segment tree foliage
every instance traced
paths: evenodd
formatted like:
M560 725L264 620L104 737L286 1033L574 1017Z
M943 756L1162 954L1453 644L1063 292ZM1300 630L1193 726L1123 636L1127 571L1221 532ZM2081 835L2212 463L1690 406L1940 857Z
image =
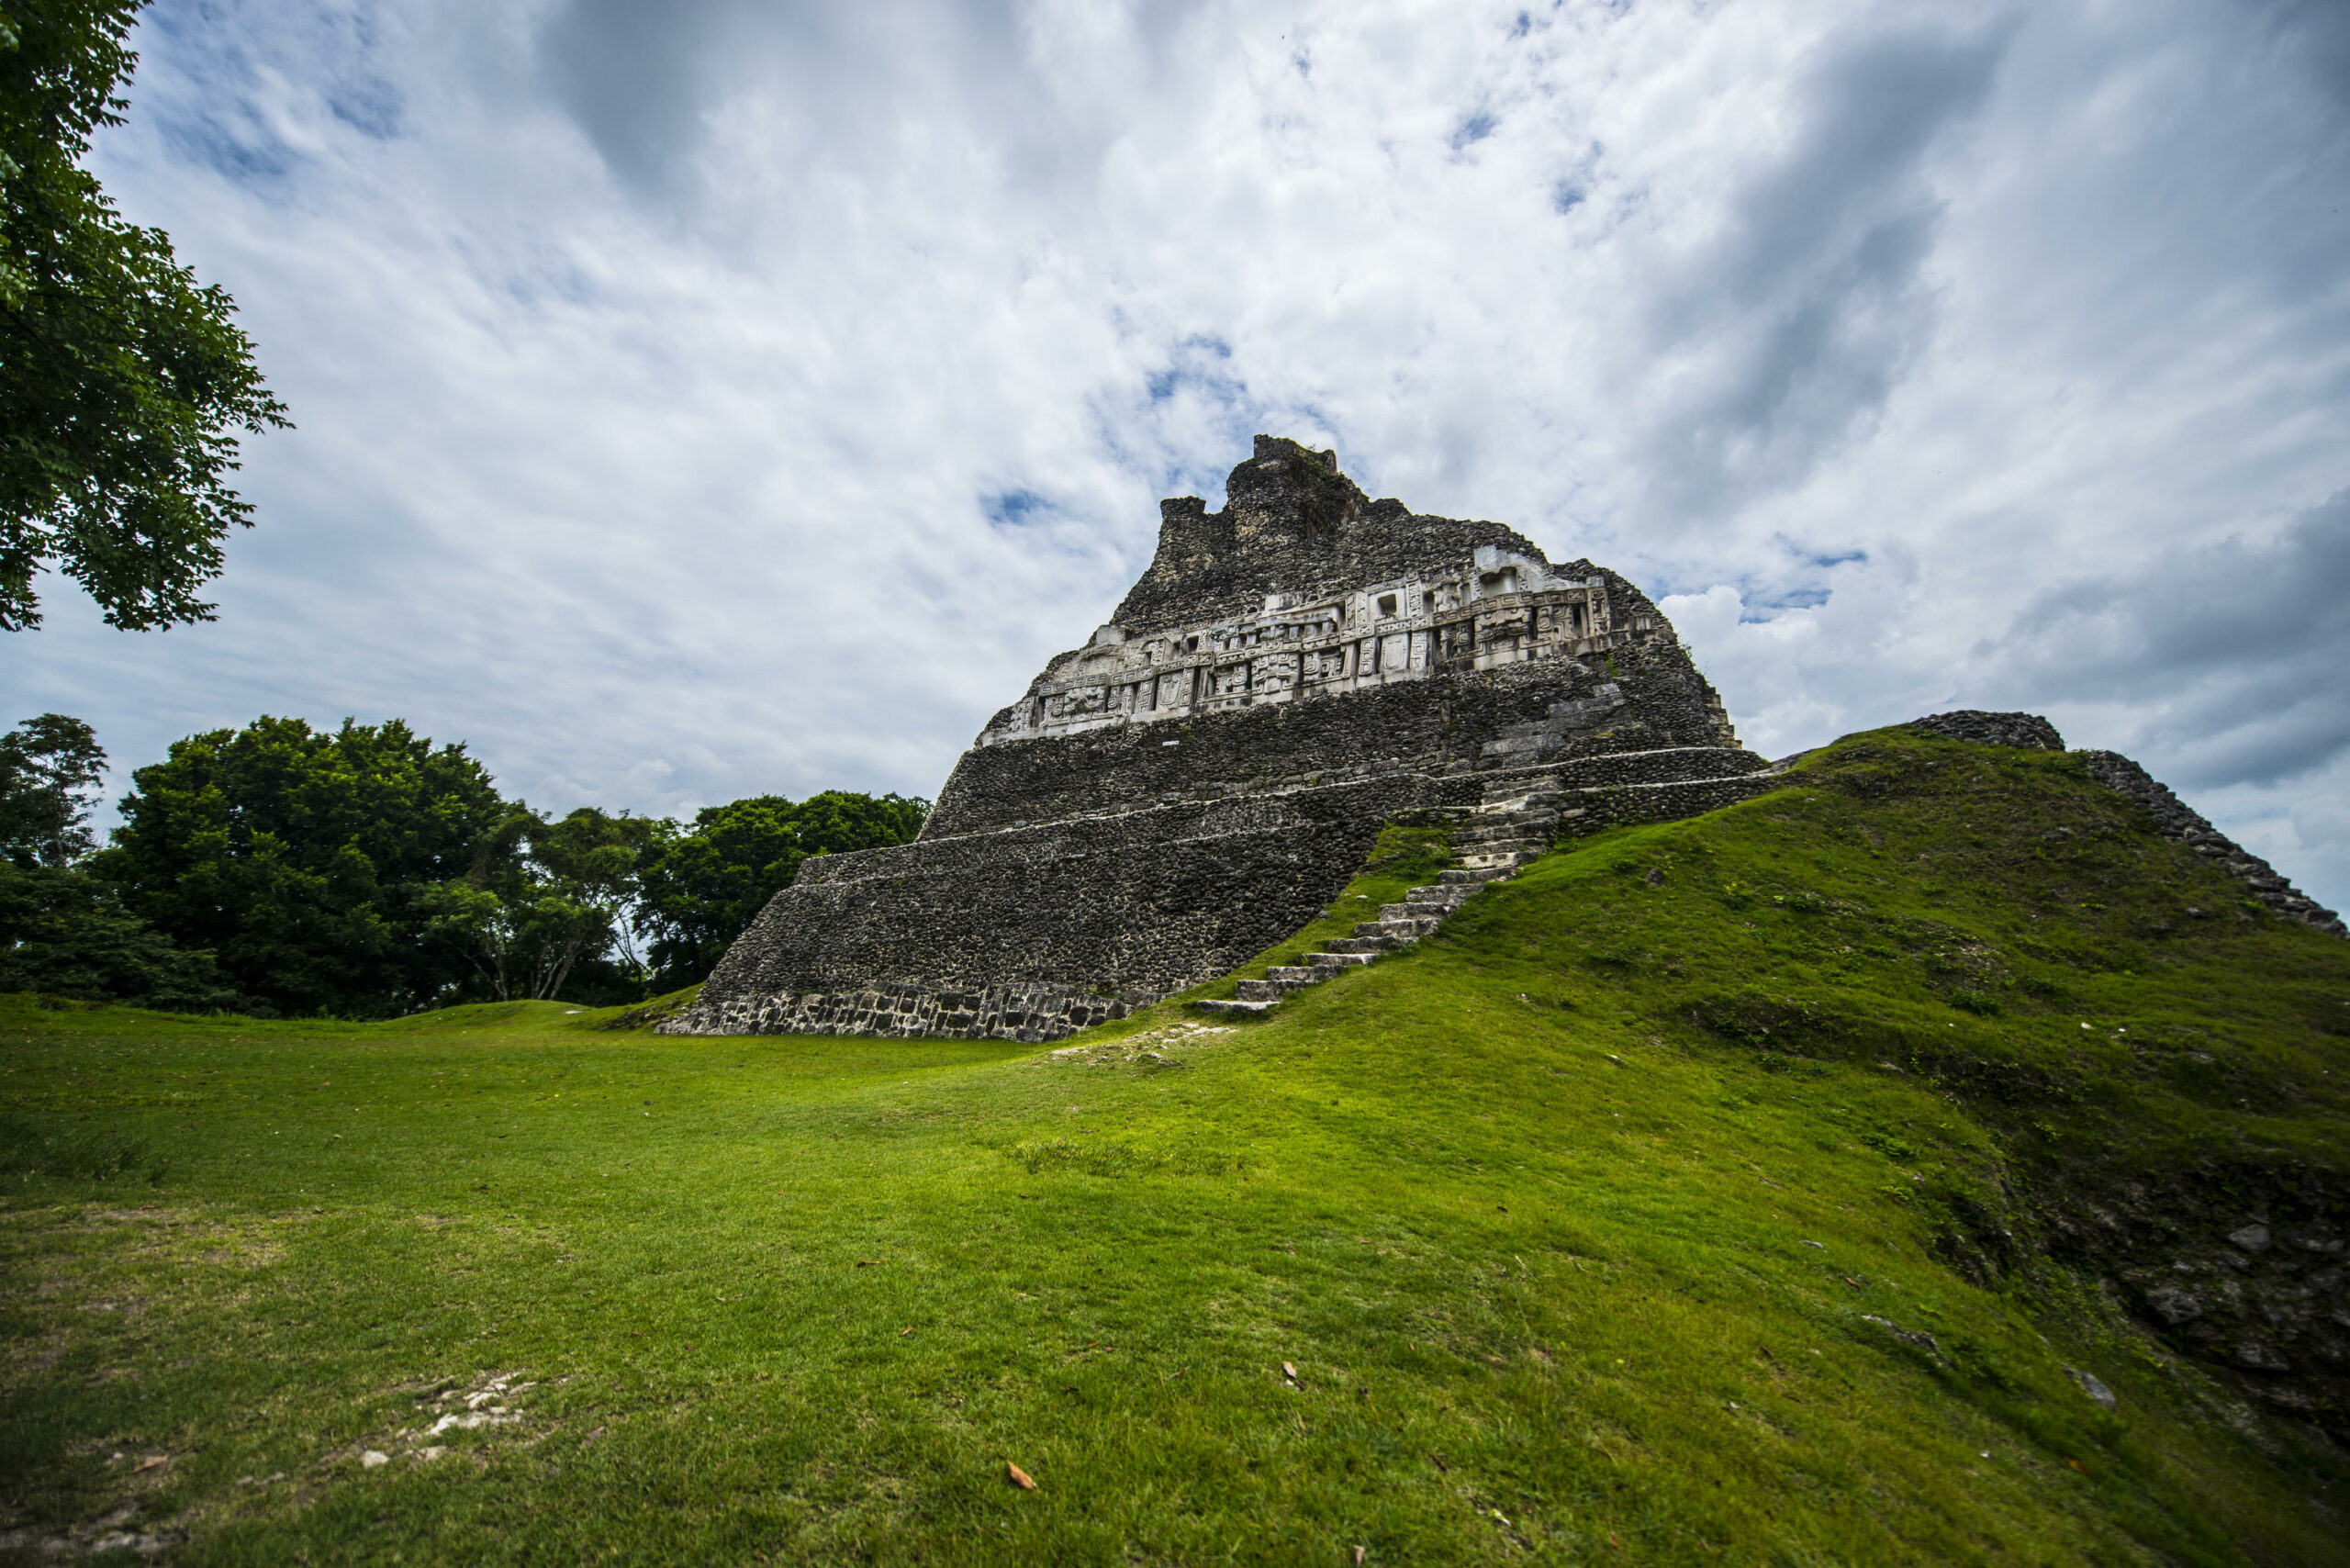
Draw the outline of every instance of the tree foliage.
M441 888L464 879L487 877L513 848L509 806L461 744L435 747L397 720L371 727L346 721L337 733L315 732L302 720L263 717L241 731L218 730L174 743L165 761L137 770L112 846L93 858L132 911L184 946L211 948L234 986L281 1013L373 1016L408 1011L441 1000L473 974L471 960L442 925Z
M148 1006L199 1009L234 1006L241 1000L222 980L208 953L185 951L122 908L113 892L77 866L95 844L87 823L91 799L103 778L106 756L86 722L50 712L27 721L0 739L0 991L33 991L77 999L122 1001Z
M796 804L784 797L760 795L698 812L692 824L670 839L642 873L640 925L653 937L647 958L657 972L654 989L665 990L703 980L777 890L790 884L807 857L909 843L918 834L930 809L925 800L827 790Z
M201 1011L240 1009L245 1002L225 980L208 952L184 949L126 910L106 884L74 868L45 865L28 868L0 862L0 991L34 991L80 1000L121 1002L151 1008Z
M0 739L0 856L20 869L67 866L93 849L95 841L87 825L89 794L102 782L106 756L88 723L66 715L49 713L28 720Z
M136 770L109 847L91 854L86 800L101 777L106 756L81 721L49 713L0 738L0 987L179 1007L238 1007L272 1014L382 1016L475 999L626 1002L700 980L807 857L911 842L928 813L925 801L829 790L799 802L766 795L701 811L690 825L583 807L557 818L505 798L462 745L436 746L398 722L314 731L304 720L267 717L175 742L164 761Z
M34 574L50 565L82 585L115 626L138 630L212 618L196 592L222 568L221 543L231 525L250 525L251 509L226 482L238 465L237 431L286 426L285 408L268 393L224 290L202 285L176 261L167 234L124 222L95 177L79 165L97 128L120 123L118 89L136 62L125 40L143 0L0 0L0 629L19 630L39 622Z
M639 869L670 828L665 822L581 808L553 821L518 806L495 839L496 847L520 853L486 853L464 879L440 889L434 901L435 929L453 937L466 950L497 1000L555 998L580 966L617 949L621 970L642 980L643 967L634 951L629 913L637 893Z

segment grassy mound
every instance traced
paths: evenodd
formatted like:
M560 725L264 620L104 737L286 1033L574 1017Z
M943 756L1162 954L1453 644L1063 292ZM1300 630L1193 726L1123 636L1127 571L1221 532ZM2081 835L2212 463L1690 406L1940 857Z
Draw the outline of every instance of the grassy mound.
M1774 794L1707 818L1580 841L1478 899L1428 944L1304 991L1260 1024L1209 1023L1171 1003L1053 1049L985 1042L662 1038L543 1004L360 1027L0 1005L6 1134L60 1152L0 1161L3 1541L30 1559L57 1543L172 1550L174 1561L2255 1562L2338 1562L2340 1461L2322 1325L2263 1316L2264 1304L2329 1299L2319 1269L2342 1185L2350 945L2265 917L2067 759L1885 733L1816 755Z

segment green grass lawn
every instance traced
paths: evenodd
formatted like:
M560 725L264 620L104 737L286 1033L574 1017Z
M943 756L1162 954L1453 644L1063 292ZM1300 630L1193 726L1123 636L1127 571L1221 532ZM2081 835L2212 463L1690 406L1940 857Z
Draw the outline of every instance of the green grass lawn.
M256 1022L0 1003L0 1252L6 1270L0 1535L28 1562L58 1541L164 1549L174 1562L2338 1562L2340 1451L2133 1329L2079 1276L2028 1255L1986 1262L1954 1215L2029 1216L2031 1193L2224 1145L2350 1168L2339 1099L2350 945L2246 914L2219 874L2153 837L2067 758L1874 735L1814 758L1785 790L1709 818L1582 840L1476 900L1437 937L1234 1025L1167 1004L1054 1049L995 1043L650 1036L553 1003L471 1008L384 1025ZM2112 1386L2115 1410L2091 1403L2068 1366ZM2051 823L2120 823L2051 842Z

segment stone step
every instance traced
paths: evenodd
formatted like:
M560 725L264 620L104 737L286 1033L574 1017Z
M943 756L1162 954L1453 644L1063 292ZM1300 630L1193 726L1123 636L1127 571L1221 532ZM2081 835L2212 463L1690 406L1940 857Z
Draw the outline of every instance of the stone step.
M1485 845L1463 846L1455 851L1453 869L1490 869L1499 868L1512 868L1533 857L1542 850L1549 847L1548 842L1538 845L1523 841L1506 842L1499 846Z
M1298 983L1266 980L1245 979L1237 982L1236 990L1240 1000L1268 1002L1277 1002L1291 991L1301 988Z
M1405 919L1421 919L1438 923L1452 912L1455 905L1449 902L1408 901L1404 902L1382 905L1382 920L1390 922Z
M1474 868L1458 867L1439 872L1439 883L1457 885L1480 885L1505 879L1514 874L1514 868L1486 866Z
M1265 1013L1275 1004L1270 1001L1249 1001L1232 999L1203 999L1193 1001L1190 1005L1197 1009L1209 1011L1254 1014Z
M1408 945L1435 928L1439 922L1433 919L1410 918L1360 923L1355 928L1355 937L1359 939L1389 938Z
M1538 810L1485 813L1455 831L1456 836L1472 836L1482 834L1538 829L1557 820L1561 811L1555 805Z
M1405 896L1409 902L1444 904L1449 907L1454 907L1474 894L1475 888L1456 884L1439 884L1410 888Z
M1331 939L1327 945L1331 956L1369 958L1409 945L1407 940L1385 936L1358 935Z
M1540 842L1547 840L1550 828L1558 819L1549 818L1539 823L1516 823L1501 826L1468 829L1453 835L1456 846L1481 846L1499 843Z
M1369 965L1375 955L1351 951L1318 951L1306 955L1309 964L1317 969L1328 968L1342 970L1347 968ZM1339 938L1332 946L1353 940L1347 938Z
M1473 815L1480 817L1538 813L1556 810L1565 792L1560 789L1530 794L1520 794L1494 799L1473 809Z

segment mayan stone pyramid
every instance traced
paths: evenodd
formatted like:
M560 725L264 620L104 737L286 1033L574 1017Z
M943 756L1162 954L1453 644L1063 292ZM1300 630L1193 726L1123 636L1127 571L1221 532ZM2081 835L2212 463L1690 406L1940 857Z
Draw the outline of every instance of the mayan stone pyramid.
M1719 701L1653 603L1627 579L1584 560L1557 566L1520 534L1495 523L1416 515L1397 499L1370 500L1337 467L1336 454L1259 435L1253 456L1232 470L1221 512L1191 497L1165 500L1156 558L1087 645L1055 656L1019 700L994 715L957 765L916 844L809 859L741 937L670 1033L839 1033L1052 1039L1230 970L1311 922L1350 880L1388 821L1443 822L1516 790L1558 800L1557 831L1707 811L1753 793L1763 761L1740 747Z

